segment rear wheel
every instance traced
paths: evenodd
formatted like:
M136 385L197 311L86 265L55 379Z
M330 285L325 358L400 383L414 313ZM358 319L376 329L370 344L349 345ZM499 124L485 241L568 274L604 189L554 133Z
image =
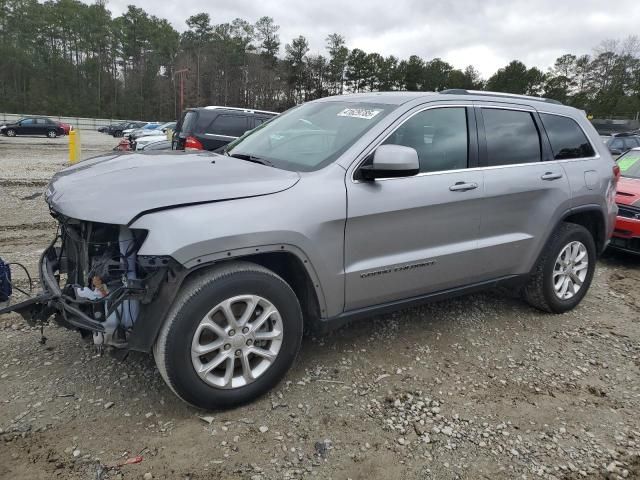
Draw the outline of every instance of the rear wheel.
M587 293L593 277L596 261L596 249L594 240L591 234L587 229L580 225L569 223L563 223L552 236L539 260L529 281L524 290L525 299L534 307L552 313L563 313L576 307Z
M56 138L58 136L56 131L52 130L49 130L47 133L47 137L50 138Z
M6 130L6 135L9 137L15 137L16 135L16 131L13 129L10 129Z
M207 409L230 408L250 401L267 392L277 384L290 368L299 350L303 328L302 314L298 300L289 285L273 272L255 264L242 262L222 266L197 275L182 288L164 324L154 347L154 357L164 380L181 399L195 406Z

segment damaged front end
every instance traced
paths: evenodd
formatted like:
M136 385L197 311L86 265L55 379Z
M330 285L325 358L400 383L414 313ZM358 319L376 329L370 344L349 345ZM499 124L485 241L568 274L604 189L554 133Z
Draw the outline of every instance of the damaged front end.
M159 314L169 306L160 301L158 305L152 305L161 289L169 289L173 294L179 283L181 267L169 257L145 257L137 255L147 231L130 229L123 226L76 220L53 212L60 225L56 236L40 257L39 272L42 291L39 295L0 310L0 314L14 311L20 314L30 323L46 322L52 315L57 323L68 328L77 329L85 336L92 335L94 343L101 347L108 345L118 348L130 348L147 351L153 339L142 338L148 333L136 327L145 316L155 316L155 322L160 322ZM165 295L165 301L172 299L174 295Z

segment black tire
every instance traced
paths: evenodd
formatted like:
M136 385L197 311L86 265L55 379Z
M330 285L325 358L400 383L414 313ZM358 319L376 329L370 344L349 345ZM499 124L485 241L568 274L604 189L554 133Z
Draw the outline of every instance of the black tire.
M56 138L58 136L57 132L53 130L49 130L46 136L49 138Z
M6 136L11 137L15 137L16 135L16 131L13 129L7 129L5 132Z
M571 223L562 223L552 235L539 258L528 282L523 291L523 295L526 301L535 308L551 313L564 313L576 307L586 295L592 280L597 259L595 242L590 232L583 226ZM570 243L578 240L586 247L588 258L587 274L580 288L571 299L562 299L556 294L553 283L553 273L556 261L562 250Z
M113 133L113 137L116 138L122 137L123 136L123 132L121 131L117 131Z
M303 331L303 321L302 312L296 295L285 281L270 270L249 262L235 262L196 274L183 285L170 310L154 345L153 354L160 373L169 387L184 401L194 406L209 410L232 408L247 403L268 392L283 378L293 363L300 348ZM191 356L191 344L198 325L207 312L226 299L245 294L258 295L266 299L276 307L282 320L282 343L275 359L263 373L250 383L242 387L227 389L215 387L207 383L196 373Z

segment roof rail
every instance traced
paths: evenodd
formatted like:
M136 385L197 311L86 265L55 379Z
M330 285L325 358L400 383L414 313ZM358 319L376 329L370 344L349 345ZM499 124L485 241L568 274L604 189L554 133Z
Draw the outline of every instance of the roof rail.
M246 108L233 107L221 106L205 106L204 109L224 109L228 110L241 111L247 113L260 113L274 115L278 115L278 112L269 111L261 110Z
M460 89L449 89L438 92L441 94L464 95L471 95L486 96L510 98L514 98L530 100L543 102L560 105L564 105L562 103L556 100L540 97L508 93L500 92L483 91Z

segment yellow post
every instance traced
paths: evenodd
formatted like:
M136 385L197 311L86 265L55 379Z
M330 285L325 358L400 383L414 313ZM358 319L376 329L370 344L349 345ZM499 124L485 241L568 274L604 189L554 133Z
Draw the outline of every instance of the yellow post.
M173 137L173 130L171 129L166 129L165 134L166 132L166 137L168 141L171 141Z
M74 129L69 132L69 163L74 164L81 160L81 144L78 132Z

